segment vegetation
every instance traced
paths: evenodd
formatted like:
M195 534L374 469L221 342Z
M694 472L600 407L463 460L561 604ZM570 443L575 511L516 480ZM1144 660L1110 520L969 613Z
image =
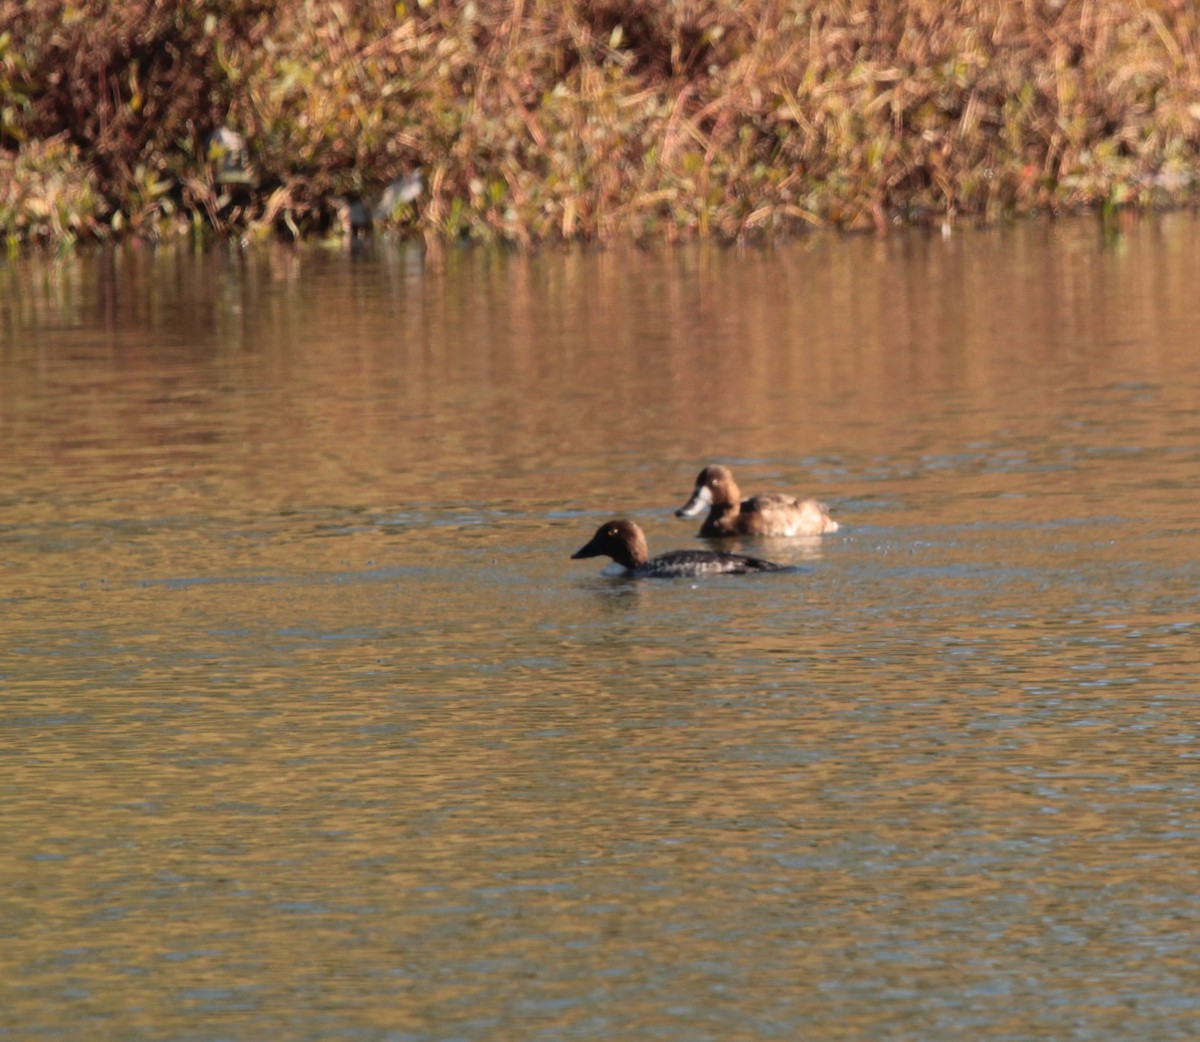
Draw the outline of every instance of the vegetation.
M486 240L732 237L810 224L857 228L907 221L994 220L1035 210L1181 203L1193 198L1200 127L1200 6L1186 0L714 0L236 0L0 0L0 230L11 243L190 233L309 235L336 229L358 198L374 200L391 180L419 167L425 175L421 197L376 215L405 232ZM248 159L235 161L212 133L222 126L244 136Z

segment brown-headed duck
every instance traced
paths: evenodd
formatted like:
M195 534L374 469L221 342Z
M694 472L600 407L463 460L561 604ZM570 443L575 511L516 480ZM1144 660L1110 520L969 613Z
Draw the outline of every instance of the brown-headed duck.
M638 524L626 519L614 519L601 525L587 544L571 555L573 560L607 555L615 563L604 569L603 574L643 578L696 577L713 574L742 574L756 572L789 571L793 568L757 558L723 552L700 550L675 550L649 558L645 537Z
M729 468L717 464L707 466L699 473L692 496L675 514L680 517L693 517L708 506L709 512L698 534L703 537L760 536L810 536L837 531L840 525L829 516L826 505L811 498L799 499L779 493L767 493L743 500Z

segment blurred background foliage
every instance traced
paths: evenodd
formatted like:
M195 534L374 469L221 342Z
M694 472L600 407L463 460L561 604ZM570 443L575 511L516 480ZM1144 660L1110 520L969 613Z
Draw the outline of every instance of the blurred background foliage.
M0 227L10 244L189 234L238 236L352 234L373 222L427 237L532 242L556 238L741 236L802 226L879 227L893 221L942 222L1096 206L1179 204L1193 199L1200 126L1200 7L1189 0L657 0L417 0L411 3L296 0L0 0Z

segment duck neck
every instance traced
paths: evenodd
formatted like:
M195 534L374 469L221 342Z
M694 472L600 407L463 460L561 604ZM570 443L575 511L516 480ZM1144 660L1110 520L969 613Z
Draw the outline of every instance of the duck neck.
M634 569L646 563L649 558L647 545L643 536L639 532L636 537L622 546L621 558L614 558L620 564L629 569Z

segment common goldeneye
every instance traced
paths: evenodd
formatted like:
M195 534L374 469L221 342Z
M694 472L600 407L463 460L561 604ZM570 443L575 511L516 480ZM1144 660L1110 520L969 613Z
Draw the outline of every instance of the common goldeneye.
M649 558L645 537L638 524L626 519L614 519L601 525L588 543L571 555L573 560L608 555L620 571L612 572L607 567L604 574L618 574L636 578L661 578L696 577L714 574L742 574L755 572L788 571L792 568L757 558L730 553L701 550L676 550Z
M709 512L699 532L701 537L752 536L809 536L838 531L839 525L829 516L826 505L812 498L798 499L779 493L767 493L743 500L729 468L718 464L706 466L697 477L693 494L686 504L676 511L678 517L693 517L708 506Z

